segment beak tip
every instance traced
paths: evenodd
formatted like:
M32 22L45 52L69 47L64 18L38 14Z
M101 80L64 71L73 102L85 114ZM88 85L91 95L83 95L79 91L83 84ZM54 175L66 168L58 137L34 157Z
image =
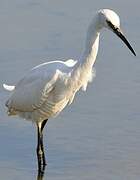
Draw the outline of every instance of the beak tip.
M128 41L125 37L121 30L119 29L114 29L114 33L123 41L133 54L135 57L136 55L136 53L135 52Z
M137 56L135 52L133 52L133 55L136 57Z

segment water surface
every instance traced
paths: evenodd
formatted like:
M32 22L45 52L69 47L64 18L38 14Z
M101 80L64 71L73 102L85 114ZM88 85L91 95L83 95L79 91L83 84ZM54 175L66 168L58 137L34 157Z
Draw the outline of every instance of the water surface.
M93 83L89 85L86 93L82 92L78 93L73 104L65 109L56 119L50 119L46 128L45 133L44 141L48 163L45 174L44 180L73 180L77 179L84 180L123 180L138 180L140 176L140 114L139 110L140 102L140 70L139 51L140 47L139 28L139 12L140 2L136 0L126 2L121 0L115 1L107 0L101 1L85 0L87 1L73 0L69 1L63 0L56 1L34 0L28 0L20 1L0 0L0 82L1 86L0 91L0 112L1 116L0 121L0 179L7 180L25 180L36 179L37 173L36 168L37 166L35 149L36 145L36 130L33 124L16 117L8 117L5 112L4 104L9 94L2 89L2 83L14 84L32 67L46 61L60 59L64 60L70 58L78 59L83 51L86 31L89 24L94 14L98 9L106 7L114 9L121 17L123 28L127 36L138 55L135 59L129 51L114 34L107 31L102 32L100 43L100 49L95 67L97 72L97 75Z

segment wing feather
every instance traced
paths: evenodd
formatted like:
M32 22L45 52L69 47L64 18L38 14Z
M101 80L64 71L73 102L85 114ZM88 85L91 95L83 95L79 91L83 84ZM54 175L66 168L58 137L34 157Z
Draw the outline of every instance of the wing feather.
M46 73L41 73L40 75L35 73L31 73L30 77L29 75L20 81L17 85L13 93L9 99L6 104L10 110L11 109L12 109L16 111L33 111L38 108L45 102L48 95L51 92L55 85L55 81L56 82L59 75L59 72L57 71L51 75L49 75Z

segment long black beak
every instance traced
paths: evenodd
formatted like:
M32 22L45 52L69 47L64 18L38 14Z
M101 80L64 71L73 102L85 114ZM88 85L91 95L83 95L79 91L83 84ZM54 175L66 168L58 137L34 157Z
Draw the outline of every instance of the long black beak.
M133 54L136 56L136 54L132 47L128 41L125 37L121 30L118 28L117 28L113 30L116 35L123 41Z
M108 21L106 21L108 25L118 37L122 40L134 55L136 56L136 54L132 47L128 41L125 37L120 28L116 28L111 22L107 20Z

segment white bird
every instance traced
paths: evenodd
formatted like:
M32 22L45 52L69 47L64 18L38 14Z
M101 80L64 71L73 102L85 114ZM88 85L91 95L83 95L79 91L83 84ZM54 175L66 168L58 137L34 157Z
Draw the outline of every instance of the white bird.
M127 46L136 57L136 55L134 51L128 41L127 41L120 28L120 20L118 15L114 11L107 9L102 9L97 12L90 25L88 29L85 50L83 54L81 59L77 61L71 59L64 62L62 61L53 61L44 63L37 66L32 69L18 82L16 86L9 86L5 84L3 85L6 90L12 91L12 93L6 104L8 108L8 115L18 115L24 119L29 120L37 124L38 138L37 152L38 162L38 166L40 170L46 165L43 144L43 129L48 119L57 115L69 104L71 104L77 91L81 89L86 90L87 84L92 81L92 78L95 74L93 68L96 58L98 50L100 33L103 28L107 28L116 34Z

